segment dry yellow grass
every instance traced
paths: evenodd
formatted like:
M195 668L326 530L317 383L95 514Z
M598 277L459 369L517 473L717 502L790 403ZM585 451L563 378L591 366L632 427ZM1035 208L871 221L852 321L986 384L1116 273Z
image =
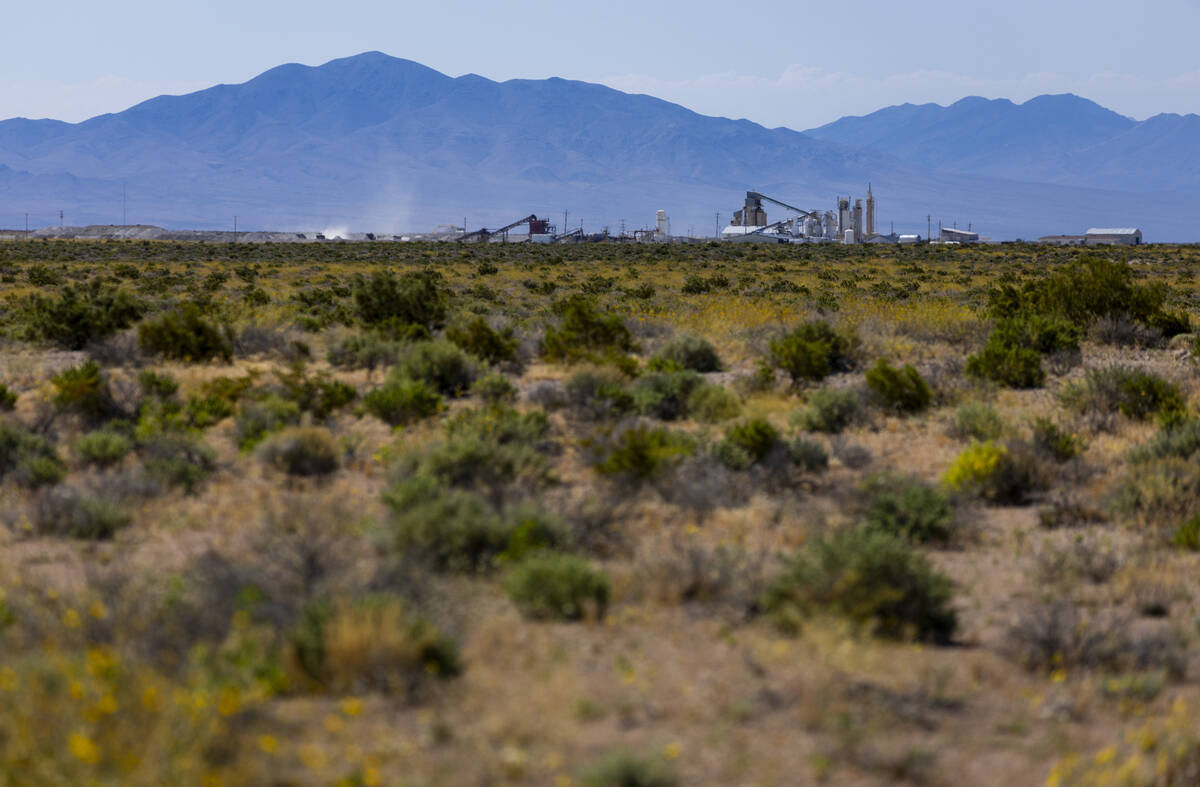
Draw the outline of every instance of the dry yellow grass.
M130 522L109 540L91 541L41 533L33 522L48 493L4 480L0 546L0 624L7 648L0 657L0 778L15 783L405 784L573 784L586 765L617 749L666 758L682 784L1091 784L1186 761L1176 751L1197 752L1194 677L1163 679L1156 692L1128 690L1142 674L1111 675L1107 666L1029 671L1012 655L1009 631L1031 605L1051 594L1097 612L1134 613L1136 631L1185 630L1200 608L1193 558L1109 515L1106 501L1122 475L1128 450L1152 437L1157 426L1117 418L1110 431L1095 431L1063 410L1055 394L1083 368L1130 362L1178 382L1190 403L1200 396L1195 366L1164 347L1113 347L1085 341L1082 367L1052 375L1043 390L1012 391L969 384L956 366L986 338L980 295L1005 272L1070 258L1036 249L989 249L808 258L781 250L685 250L665 259L607 248L546 252L410 247L360 261L351 246L299 260L274 250L229 250L230 259L208 260L205 247L131 247L108 262L5 260L18 273L37 265L79 267L99 276L116 260L178 276L170 297L192 297L210 272L232 273L214 297L237 326L255 324L310 344L309 373L324 372L364 393L385 375L330 367L324 352L360 329L328 324L302 333L294 294L348 281L382 263L403 271L431 264L444 273L458 304L515 326L528 352L553 314L552 303L598 275L615 281L599 298L632 327L646 357L672 334L709 338L727 366L710 380L733 386L753 371L772 335L821 316L863 338L863 363L881 356L945 376L944 396L929 412L901 418L876 406L841 435L813 437L834 455L825 473L745 471L710 508L660 492L673 476L639 486L596 474L585 442L602 428L569 408L549 413L552 481L528 496L609 537L591 556L612 578L612 598L604 621L546 624L521 618L492 573L447 576L383 548L391 511L382 499L395 457L445 440L444 419L481 405L470 397L452 401L442 415L397 430L346 407L327 423L348 449L340 470L327 481L286 480L237 446L233 416L203 430L217 469L193 497L174 490L122 502ZM864 477L890 470L936 485L967 443L946 434L956 404L989 400L1017 437L1039 416L1058 418L1087 438L1079 465L1033 505L959 504L961 531L949 546L921 548L953 581L960 628L953 648L888 641L821 614L805 620L796 636L782 633L758 609L763 584L780 571L780 557L856 522ZM285 677L291 628L276 625L268 586L298 588L308 578L315 589L306 602L390 593L375 613L341 606L327 643L343 674L323 686ZM198 639L183 668L167 669L140 653L152 638L136 602L184 604L195 567L210 561L247 587L211 587L212 613L229 611L217 641ZM361 688L355 677L413 657L403 626L408 613L424 615L460 643L463 673L453 680L422 679L420 692ZM51 377L85 357L14 340L0 348L0 379L21 394L10 420L30 425L45 408ZM148 363L178 378L184 400L208 381L257 371L264 386L288 366L279 350L224 364ZM1081 538L1113 551L1119 562L1104 580L1046 581L1044 564ZM809 393L780 388L743 396L743 418L763 417L791 438L790 418ZM1084 500L1105 514L1100 522L1046 531L1038 515L1054 493ZM65 486L99 492L132 482L140 461L132 456L106 474L71 463ZM1191 249L1161 249L1162 264L1137 269L1192 292ZM523 392L542 382L561 384L576 370L530 358L509 376ZM269 304L244 304L236 268L253 264ZM721 273L731 285L700 296L680 293L685 276ZM83 427L62 416L45 430L64 450ZM667 425L712 444L724 429L684 420ZM861 370L828 379L838 389L861 389ZM875 286L909 280L921 287L903 298ZM3 287L13 302L36 290L22 278ZM140 367L115 361L106 371L131 382ZM621 295L638 284L655 288L653 299ZM499 271L480 275L476 265L491 253ZM1157 603L1167 619L1137 617ZM718 483L699 476L697 494ZM483 284L495 299L469 294ZM866 452L861 467L846 446Z

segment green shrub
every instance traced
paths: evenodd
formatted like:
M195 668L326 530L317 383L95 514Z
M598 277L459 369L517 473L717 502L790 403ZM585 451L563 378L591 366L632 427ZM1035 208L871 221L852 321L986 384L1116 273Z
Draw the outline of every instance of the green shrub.
M471 392L487 403L493 405L507 404L516 401L518 394L518 389L507 376L499 372L492 372L478 379L472 387Z
M865 527L875 528L915 543L948 543L953 536L954 517L950 503L939 490L915 478L889 474L881 474L869 477L862 486L862 506L860 512L861 520Z
M808 431L836 434L841 432L858 418L861 408L860 400L854 392L829 388L821 388L812 392L808 398L807 407L795 413L792 420L795 425Z
M394 365L403 354L406 343L401 341L386 337L375 331L369 331L363 334L348 337L328 350L327 359L332 366L344 368L364 368L369 370Z
M193 427L203 429L213 425L233 415L240 400L251 394L259 372L253 371L240 378L222 376L214 378L203 383L197 392L189 396L183 408L188 424Z
M334 412L347 406L357 398L357 392L353 385L332 378L323 371L314 376L308 376L302 363L296 363L289 370L276 373L282 397L296 403L302 411L310 413L317 419L326 419Z
M1064 352L1079 353L1079 330L1075 325L1061 318L1034 313L1023 312L1018 315L998 319L982 351L968 358L966 369L968 375L1010 387L1026 389L1039 387L1045 383L1045 373L1041 364L1041 355Z
M500 330L493 329L482 316L475 316L464 322L451 325L446 332L446 338L470 354L491 364L516 361L519 342L510 326Z
M1027 501L1033 493L1046 489L1049 485L1046 467L1031 444L1013 440L1003 445L992 441L972 444L957 457L943 477L946 487L951 491L977 495L998 503L1018 504Z
M725 430L724 437L717 449L719 459L733 469L745 469L751 465L764 461L772 451L781 446L780 432L763 418L757 417L730 426Z
M1196 500L1200 499L1200 466L1193 460L1169 456L1149 458L1131 465L1116 486L1112 498L1112 507L1115 513L1140 526L1159 531L1173 527L1196 513Z
M366 394L363 399L364 409L392 426L405 425L433 415L440 411L443 405L442 398L435 389L425 382L392 375L384 384Z
M1026 314L999 320L996 324L989 338L989 343L995 343L1005 347L1021 347L1033 350L1042 355L1064 352L1078 352L1080 348L1080 331L1075 325L1063 319L1037 314Z
M687 275L680 291L686 295L703 294L707 293L711 290L711 286L709 282L706 278L694 274L692 275Z
M165 373L160 373L147 369L140 372L138 380L140 389L145 396L160 399L169 399L177 393L179 388L179 383L172 375Z
M195 394L187 398L184 408L188 423L198 429L205 429L216 424L233 415L235 400L229 400L218 395L211 395Z
M66 467L60 459L54 446L43 438L16 424L0 421L0 478L12 477L22 486L35 487L57 484L66 475Z
M803 620L817 612L830 612L844 616L859 624L871 625L879 635L895 638L911 638L943 644L950 641L957 627L957 616L951 604L953 593L951 582L934 569L923 556L901 538L874 527L862 526L839 531L832 536L816 539L789 560L783 573L772 581L763 599L764 608L786 630L796 630Z
M819 472L827 469L829 461L829 454L820 443L803 436L798 436L786 444L788 455L793 464L809 472Z
M19 396L4 383L0 383L0 412L10 412L14 410L18 397Z
M1171 544L1176 547L1190 551L1200 551L1200 515L1195 515L1185 521L1174 530L1171 536Z
M993 406L982 402L969 402L961 405L955 411L950 429L950 434L958 439L984 441L999 439L1005 432L1008 427Z
M1164 426L1146 443L1134 448L1127 457L1130 463L1135 464L1155 459L1173 457L1184 459L1194 459L1200 452L1200 419L1189 418L1179 422Z
M679 780L672 765L662 756L657 754L645 755L638 755L625 752L616 752L606 756L596 763L581 771L580 782L583 787L677 787Z
M1041 356L1037 351L1025 347L1000 345L989 340L981 352L968 357L966 367L968 375L980 379L984 379L1009 387L1021 389L1039 388L1044 384L1046 375L1041 364Z
M1085 330L1102 317L1119 317L1125 315L1149 328L1155 328L1168 335L1187 331L1187 317L1165 311L1165 304L1168 293L1165 285L1160 282L1143 285L1135 284L1133 270L1127 263L1099 258L1082 258L1042 278L1026 282L1021 290L1011 285L1002 286L991 294L989 311L995 317L1012 317L1029 314L1057 317Z
M532 486L539 486L549 481L549 465L544 454L550 447L548 439L549 424L545 414L540 412L520 413L510 408L498 407L466 411L457 415L446 424L446 437L398 458L397 469L401 473L425 475L445 485L484 491L497 501L502 498L506 486L518 482Z
M130 438L116 431L104 430L98 430L85 434L76 440L73 446L73 450L85 463L102 467L110 467L121 461L133 448L133 444Z
M591 615L598 619L604 618L610 591L609 578L602 572L595 569L584 559L569 555L551 553L530 557L515 565L504 579L504 587L510 598L526 618L537 620L558 620L573 621L582 619L586 615Z
M879 359L874 367L866 371L866 383L871 392L888 408L904 413L918 412L928 407L933 397L933 390L912 365L907 364L901 369L894 368L883 359Z
M382 498L391 510L384 532L385 546L402 554L414 555L428 561L439 570L466 572L486 570L508 546L513 527L502 519L480 495L464 490L449 487L430 477L417 475L408 477L389 486Z
M60 487L46 492L38 502L35 518L35 526L40 533L73 538L93 540L108 540L131 522L130 515L112 502L83 494L70 488Z
M97 362L93 360L88 360L75 367L68 368L53 377L51 381L54 391L51 400L58 411L76 413L89 423L98 423L117 414L117 409L111 393L107 379Z
M363 324L372 325L391 323L395 325L417 325L430 330L440 328L444 324L451 300L451 293L441 274L431 270L405 272L398 277L389 271L379 269L368 278L356 276L352 288L356 316Z
M337 441L327 428L315 427L292 427L270 437L259 449L259 455L263 462L288 475L305 477L329 475L340 467L342 450Z
M1113 366L1105 368L1088 370L1083 381L1072 383L1062 391L1060 398L1064 407L1081 414L1110 414L1116 412L1133 419L1143 420L1156 413L1185 411L1185 404L1178 386L1150 372L1127 366Z
M685 371L654 373L641 376L635 383L631 392L635 409L641 414L667 421L679 419L687 415L687 407L690 396L701 383L702 379L698 373L689 370Z
M163 431L151 435L141 442L140 451L146 469L150 476L169 487L182 489L186 494L195 494L216 467L216 456L214 451L195 435L177 431Z
M51 342L66 349L80 350L90 343L104 338L133 325L144 314L144 307L138 299L124 291L101 287L98 282L85 287L65 286L53 297L33 294L21 304L28 337L34 340Z
M187 303L142 322L138 329L139 342L144 352L177 360L199 362L215 359L229 361L233 354L233 329L227 324L217 323L206 317L200 307L192 303Z
M652 360L658 360L668 365L701 373L718 372L722 370L723 364L714 346L704 338L692 336L682 336L673 339L663 346Z
M604 419L617 417L633 411L635 405L632 393L626 389L624 376L613 370L604 368L585 368L574 373L566 382L565 391L568 402L584 415L592 419Z
M789 376L794 387L806 381L822 380L833 371L845 371L852 367L854 354L858 344L857 337L851 334L839 334L826 323L817 321L801 325L788 334L770 341L767 363L769 367L782 370Z
M1084 447L1082 441L1078 436L1063 428L1049 418L1041 417L1034 420L1031 429L1033 446L1057 462L1065 462L1080 454Z
M717 423L738 417L742 411L741 402L737 395L723 386L711 383L702 383L693 389L686 402L686 411L696 420L707 423Z
M234 435L240 450L249 450L258 445L265 437L290 425L298 424L301 416L300 406L295 402L271 394L258 400L243 403L235 419Z
M618 476L629 480L642 481L657 477L695 450L693 442L686 434L659 427L639 425L620 430L612 439L604 441L593 440L587 444L596 454L594 468L603 475Z
M567 529L562 521L537 508L525 504L505 511L506 526L509 532L505 549L497 557L502 561L508 563L518 562L528 557L566 545L569 539Z
M67 475L67 467L55 456L32 456L18 466L14 475L18 484L33 489L55 485L61 482Z
M392 372L390 376L424 381L444 396L457 396L467 392L476 378L480 375L481 367L478 360L450 342L439 340L414 342L406 351L397 367Z
M602 314L591 299L581 295L575 295L557 305L556 309L561 315L561 325L547 327L542 342L542 354L547 360L571 363L599 356L619 355L633 350L635 346L630 332L618 314Z

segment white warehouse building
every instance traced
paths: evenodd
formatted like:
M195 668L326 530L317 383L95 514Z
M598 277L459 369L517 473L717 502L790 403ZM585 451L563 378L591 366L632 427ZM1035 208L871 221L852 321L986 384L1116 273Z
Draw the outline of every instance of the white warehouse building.
M1086 245L1092 246L1097 245L1141 245L1143 241L1141 230L1136 228L1092 228L1087 231L1084 241Z

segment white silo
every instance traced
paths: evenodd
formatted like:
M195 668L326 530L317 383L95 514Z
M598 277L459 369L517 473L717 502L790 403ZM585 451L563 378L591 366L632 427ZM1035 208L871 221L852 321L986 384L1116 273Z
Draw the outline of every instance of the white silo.
M665 210L658 210L656 214L657 227L656 232L656 240L661 241L665 241L669 239L668 230L668 219Z

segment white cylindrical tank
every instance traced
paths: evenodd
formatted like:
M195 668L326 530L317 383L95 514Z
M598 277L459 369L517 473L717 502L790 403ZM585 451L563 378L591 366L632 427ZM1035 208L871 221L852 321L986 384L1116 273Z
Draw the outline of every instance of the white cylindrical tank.
M668 235L668 221L666 212L663 210L658 210L656 214L657 224L657 234L659 240L665 240Z
M855 231L852 229L847 229L844 234L844 244L848 245L852 245L856 243L855 235Z

